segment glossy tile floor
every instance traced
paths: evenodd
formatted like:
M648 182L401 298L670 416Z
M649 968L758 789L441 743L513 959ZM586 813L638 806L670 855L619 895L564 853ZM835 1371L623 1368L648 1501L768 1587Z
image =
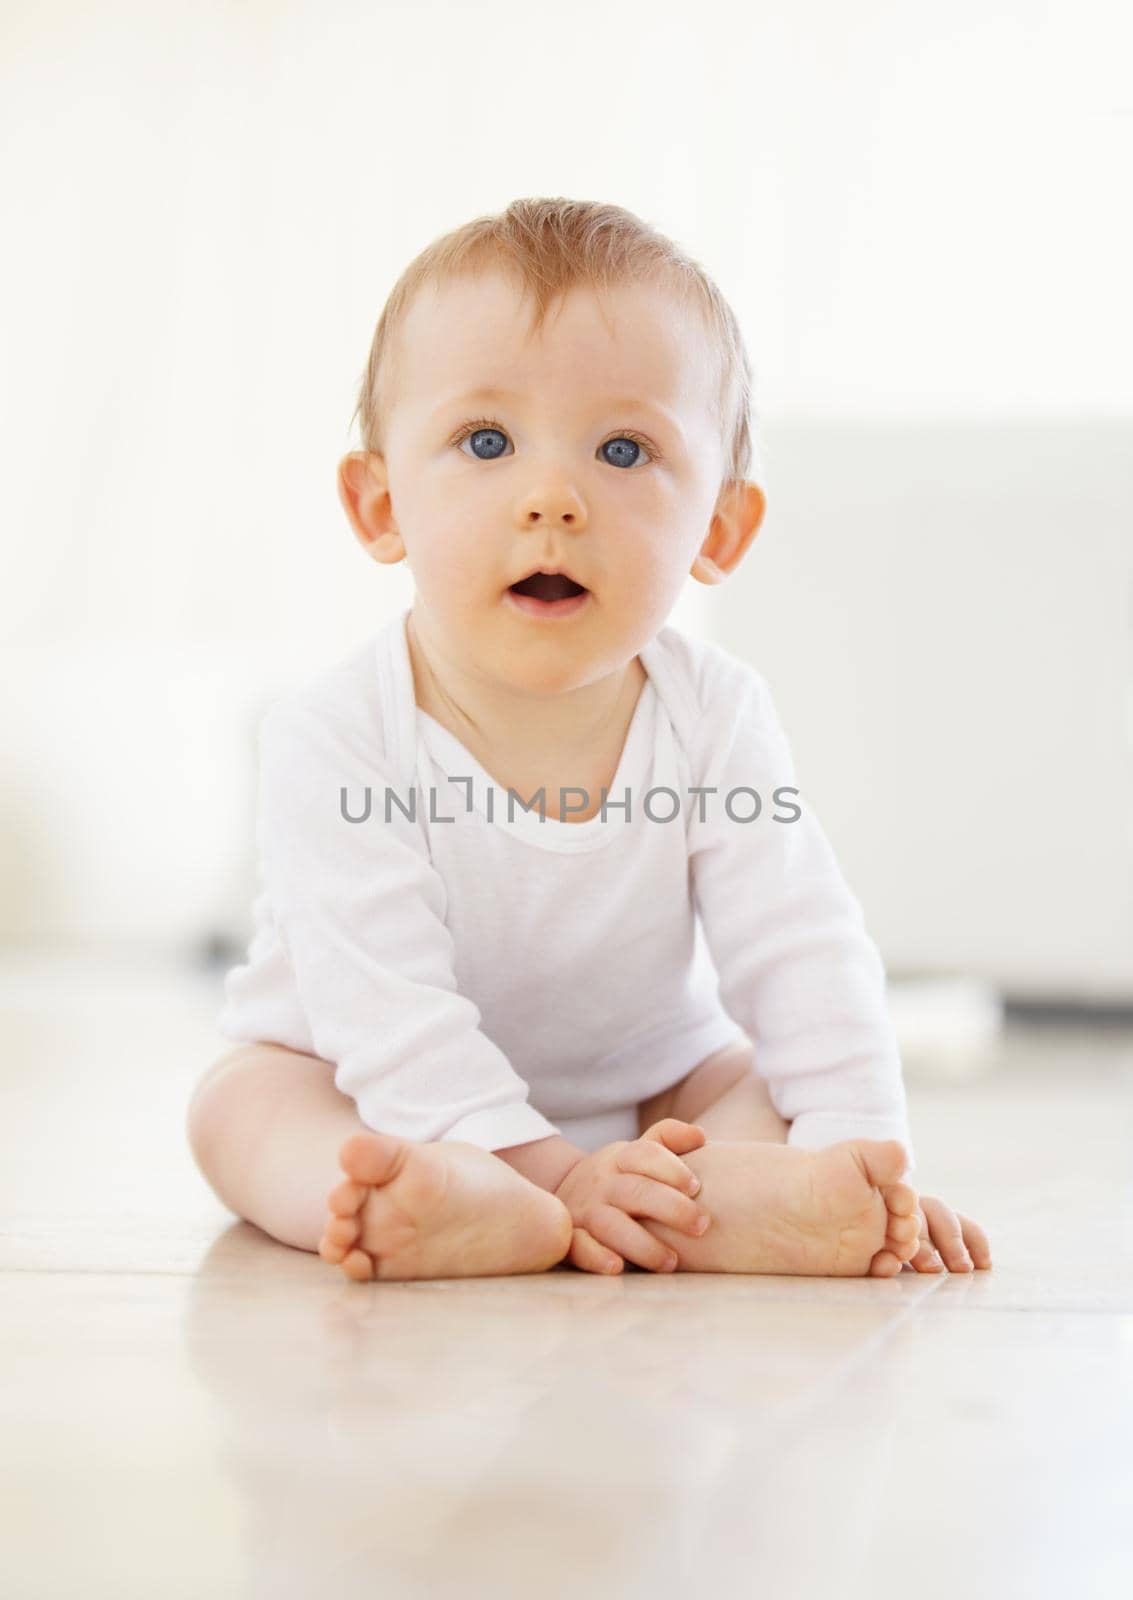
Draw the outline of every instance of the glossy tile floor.
M563 1271L523 1278L352 1286L314 1257L282 1247L229 1216L204 1188L182 1138L183 1110L195 1077L215 1052L216 980L112 969L47 969L24 960L0 968L0 1246L1 1593L8 1598L253 1597L683 1597L1125 1596L1133 1592L1133 1035L1010 1027L992 1071L966 1081L909 1083L922 1183L986 1223L997 1265L974 1278L826 1281L635 1273L609 1280Z

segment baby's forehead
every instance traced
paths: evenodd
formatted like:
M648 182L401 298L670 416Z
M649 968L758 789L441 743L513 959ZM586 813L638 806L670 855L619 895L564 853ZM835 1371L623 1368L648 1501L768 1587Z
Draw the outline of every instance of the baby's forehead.
M631 343L639 336L651 345L661 342L699 344L706 342L707 326L696 305L670 287L643 279L602 285L585 281L575 282L548 301L540 317L535 292L512 272L487 271L434 280L423 285L407 309L403 323L416 332L442 322L450 332L453 326L490 348L502 332L514 343L532 344L579 336L583 331L602 330L613 344Z
M698 310L659 284L636 282L599 288L588 284L575 285L548 306L543 320L536 319L534 297L510 274L492 272L427 284L406 311L399 342L404 396L432 402L474 392L494 391L501 398L537 397L550 382L561 399L617 401L638 398L678 409L698 408L713 394L720 367Z

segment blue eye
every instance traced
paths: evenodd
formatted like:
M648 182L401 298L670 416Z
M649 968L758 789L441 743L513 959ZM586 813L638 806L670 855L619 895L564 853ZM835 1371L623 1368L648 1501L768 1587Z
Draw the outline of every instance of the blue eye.
M477 459L490 460L499 456L505 448L506 439L501 430L493 426L479 426L464 436L460 443L467 439L473 441L473 449ZM481 441L485 448L477 449L476 441Z
M622 453L617 459L606 457L610 464L621 467L632 466L636 464L636 460L642 453L642 447L632 438L628 436L621 436L605 441L601 449L605 451L615 448ZM626 458L626 450L634 452L631 459Z
M463 451L465 442L471 442L472 453L475 459L486 461L498 459L505 451L508 437L504 429L490 419L481 419L464 425L450 442ZM621 469L637 466L641 460L655 462L661 460L660 453L651 443L629 432L614 436L604 442L599 448L606 463Z

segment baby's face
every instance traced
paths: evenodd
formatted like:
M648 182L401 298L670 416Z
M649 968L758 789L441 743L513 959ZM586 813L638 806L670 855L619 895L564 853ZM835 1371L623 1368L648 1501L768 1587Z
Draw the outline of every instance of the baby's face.
M578 288L552 309L539 335L530 334L528 308L508 276L496 273L423 291L409 309L394 360L394 384L386 432L387 526L399 534L418 592L414 612L455 661L502 685L545 693L563 692L622 668L664 625L708 531L726 468L723 447L712 413L717 378L714 361L698 320L661 288L635 284L607 292L609 327L593 291ZM558 568L587 589L585 599L570 615L535 615L516 604L510 587L536 569ZM378 559L397 559L396 544L385 536Z

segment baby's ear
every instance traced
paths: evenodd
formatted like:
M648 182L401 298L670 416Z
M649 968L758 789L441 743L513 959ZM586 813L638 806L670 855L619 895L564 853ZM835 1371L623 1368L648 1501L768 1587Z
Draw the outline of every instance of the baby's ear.
M706 584L717 584L725 581L728 575L709 557L701 553L696 557L691 570L693 575Z
M739 564L759 530L767 503L761 487L753 481L734 479L725 484L719 495L708 535L690 570L703 583L714 584L722 582Z
M393 563L405 559L406 551L395 521L388 486L388 475L384 458L373 452L354 450L341 459L337 471L337 487L340 500L356 536L368 555L382 563Z

